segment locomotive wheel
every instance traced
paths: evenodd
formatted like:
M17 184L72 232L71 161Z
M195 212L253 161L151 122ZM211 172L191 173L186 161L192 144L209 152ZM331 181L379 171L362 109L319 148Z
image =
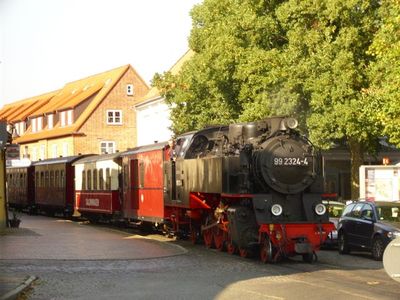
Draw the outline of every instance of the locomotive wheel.
M267 235L265 235L262 240L260 247L260 258L263 263L273 262L273 248L272 243L270 239Z
M222 251L224 250L224 235L223 231L222 231L218 228L214 231L213 235L214 243L217 250Z
M211 231L212 230L206 230L204 231L203 232L203 237L206 248L212 248L213 244L213 235Z
M230 241L228 241L226 246L227 250L228 253L231 254L235 254L237 251L237 249L235 245Z

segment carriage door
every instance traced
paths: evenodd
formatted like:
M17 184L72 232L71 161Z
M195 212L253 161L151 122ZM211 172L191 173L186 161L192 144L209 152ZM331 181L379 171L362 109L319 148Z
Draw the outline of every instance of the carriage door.
M126 162L123 166L123 197L124 205L123 203L125 217L137 217L138 201L138 159L129 159L128 157Z
M164 164L164 203L168 204L172 204L172 200L176 200L176 174L175 161L171 160L173 161L165 161Z

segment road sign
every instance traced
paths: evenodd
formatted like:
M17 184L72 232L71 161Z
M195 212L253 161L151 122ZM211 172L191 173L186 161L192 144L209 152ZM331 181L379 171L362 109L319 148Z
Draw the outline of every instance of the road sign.
M20 157L20 146L17 144L8 144L6 148L6 160L12 160L19 159Z

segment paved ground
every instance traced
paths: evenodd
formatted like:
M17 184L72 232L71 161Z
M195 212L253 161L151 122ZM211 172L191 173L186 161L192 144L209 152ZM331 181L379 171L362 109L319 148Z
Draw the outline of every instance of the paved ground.
M373 261L369 255L360 253L353 255L338 256L337 251L320 251L318 263L310 264L304 263L300 259L293 259L272 265L264 265L257 261L206 249L200 245L193 246L189 242L169 240L156 235L148 236L151 240L115 230L84 224L77 224L50 218L38 217L27 217L22 226L31 226L19 236L0 237L0 244L19 242L22 246L25 239L25 251L16 252L21 259L14 259L10 245L3 249L7 249L7 258L0 259L0 274L13 278L35 275L39 278L35 283L33 291L28 295L30 300L55 299L199 299L251 299L358 299L400 299L400 284L389 278L383 269L382 262ZM122 244L127 250L111 250L110 242L116 247ZM46 240L46 236L57 244L39 243L39 239ZM36 253L41 248L51 256L45 257ZM87 259L89 251L102 259ZM67 244L68 239L77 243L75 248ZM83 256L73 257L69 251ZM116 253L120 254L122 258L114 257ZM87 245L81 239L87 239ZM34 257L28 258L27 253Z
M61 219L24 215L20 230L16 228L14 234L0 236L0 260L9 259L43 259L86 260L119 259L142 259L175 255L181 254L185 252L184 248L167 243L161 243L138 235L130 234L105 227L95 226L90 226L86 223L79 223Z
M8 260L30 261L37 260L138 260L173 256L183 254L187 252L184 248L178 245L174 245L167 239L163 242L137 235L101 226L94 226L62 219L50 218L39 216L22 215L21 228L9 228L0 234L0 267L5 266ZM9 272L10 268L4 272L0 272L0 297L15 288L28 279L32 272L28 269L24 272Z

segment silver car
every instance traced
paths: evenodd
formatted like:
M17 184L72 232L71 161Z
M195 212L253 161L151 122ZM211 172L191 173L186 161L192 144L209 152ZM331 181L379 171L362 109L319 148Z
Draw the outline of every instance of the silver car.
M329 200L323 200L323 204L326 206L329 216L329 221L333 223L334 224L336 229L337 229L339 219L341 216L345 206L345 204L341 202ZM337 230L333 230L328 236L327 240L325 242L322 246L325 247L330 247L328 248L336 247L338 243L338 235Z

